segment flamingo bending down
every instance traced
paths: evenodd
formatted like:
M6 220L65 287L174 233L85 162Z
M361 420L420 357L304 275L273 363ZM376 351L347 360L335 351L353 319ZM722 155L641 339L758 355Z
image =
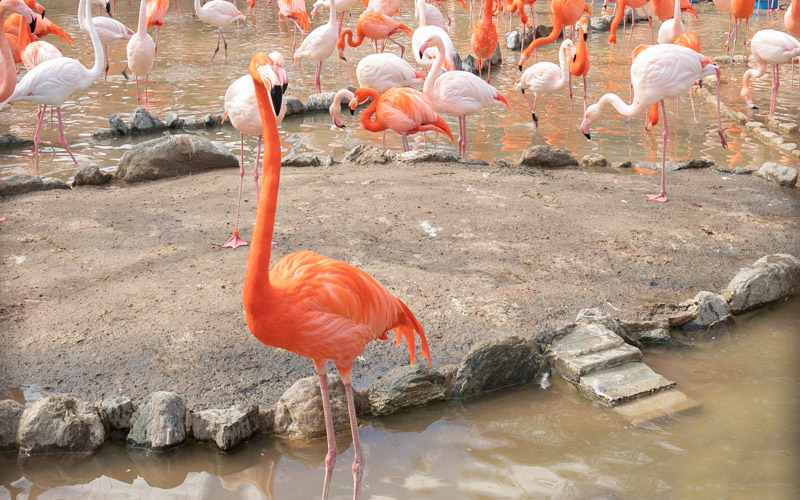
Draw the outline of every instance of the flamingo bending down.
M480 112L482 108L496 104L502 104L510 109L510 105L504 96L494 87L472 73L463 71L448 71L439 76L446 59L450 70L452 70L452 59L447 56L435 58L433 66L428 74L423 87L423 92L432 102L437 112L457 116L459 121L459 130L458 153L460 157L466 157L466 116ZM437 47L440 54L444 52L443 42L438 35L433 35L423 44L421 51L431 45Z
M582 77L583 81L583 107L585 113L586 107L587 85L586 77L589 71L591 64L590 58L586 44L586 39L585 35L588 30L588 17L581 17L579 24L579 38L578 47L576 48L574 57L569 62L569 71L572 76ZM570 83L570 96L572 96L571 85Z
M676 38L685 32L685 28L683 23L681 20L681 9L679 0L674 0L673 17L664 21L660 27L657 38L657 42L660 44L664 44L673 43Z
M135 76L137 96L137 104L141 105L141 100L138 80L140 75L144 75L145 79L144 102L145 110L148 106L148 99L147 92L149 80L149 73L153 66L155 55L155 45L151 36L147 33L146 24L146 0L140 0L140 7L139 11L137 32L133 34L126 45L127 63L128 68L133 72ZM94 30L94 22L89 24ZM127 74L123 70L123 74L127 79Z
M476 64L479 69L479 74L482 78L482 67L485 59L489 59L487 82L490 82L491 70L491 59L494 54L497 47L498 39L497 27L493 21L493 17L492 8L493 0L484 0L483 13L481 18L473 25L471 33L471 46L476 59Z
M775 106L779 84L779 65L789 62L794 58L800 56L800 41L789 34L777 30L765 29L757 32L751 39L751 52L758 68L750 68L744 73L741 94L747 105L752 109L757 109L752 100L749 85L751 79L761 77L767 71L767 65L773 65L773 81L769 115L773 114Z
M235 225L231 238L222 246L234 249L248 243L239 236L238 226L244 175L244 134L253 135L258 137L253 175L258 203L259 180L258 165L262 139L262 123L256 99L255 88L252 77L248 74L241 77L229 86L224 97L224 111L222 123L227 116L236 130L240 131L240 180L237 203ZM284 92L288 85L288 77L285 70L283 56L277 52L269 53L272 64L261 66L258 71L263 75L274 73L282 86ZM279 108L272 108L279 126L286 114L286 102L282 99Z
M653 201L666 202L665 175L666 149L668 131L664 99L678 96L685 92L693 85L694 81L711 74L717 74L717 97L718 133L722 147L727 147L727 141L721 125L719 98L720 94L719 80L720 74L719 66L709 58L688 48L671 44L661 44L644 49L634 60L630 68L634 97L632 102L629 106L617 94L609 93L602 96L598 102L588 107L581 125L581 129L587 139L591 139L589 131L591 123L597 119L606 105L611 104L621 115L630 117L647 109L651 104L660 102L664 113L664 125L662 151L661 190L658 195L647 195L648 200Z
M344 88L337 91L335 95L332 103L328 110L333 120L334 126L341 128L346 128L346 127L340 118L341 114L342 101L345 97L349 101L354 99L354 94L348 89ZM352 116L356 111L348 107Z
M551 93L566 87L569 83L569 68L567 62L567 52L569 51L574 58L576 51L572 40L566 39L562 43L559 49L559 66L549 62L538 62L525 70L515 83L514 88L520 89L530 107L534 127L538 130L538 119L536 115L536 104L539 94ZM534 100L532 104L525 92L526 88L534 92Z
M632 38L632 31L635 23L636 15L636 9L641 7L644 11L644 6L651 0L617 0L613 19L611 23L610 30L608 37L608 42L613 45L617 42L616 32L617 28L625 13L626 7L631 7L632 12L629 43ZM652 20L648 14L647 19L650 27L651 43L653 42L653 33Z
M326 59L331 55L336 47L338 35L338 29L336 25L336 0L330 0L330 5L329 22L314 29L302 42L299 48L294 52L292 65L299 59L313 60L316 64L315 79L315 87L317 93L321 92L321 84L320 80L322 63Z
M194 0L194 7L198 18L202 21L218 28L218 40L217 45L211 59L212 62L218 52L221 38L224 44L225 57L227 58L227 43L224 37L223 28L237 20L246 18L245 14L239 11L232 3L225 0L211 0L200 6L200 0Z
M551 43L556 40L561 33L562 27L569 26L574 27L584 12L591 17L591 13L584 0L552 0L550 5L553 16L554 27L548 36L535 39L523 50L519 60L519 70L522 71L522 66L534 51L536 47Z
M104 80L106 79L109 68L108 53L107 45L124 40L130 40L134 33L132 30L120 22L109 17L97 16L91 18L103 47L104 61ZM83 15L79 12L79 25L82 31L88 32L88 27L86 24L86 20ZM103 3L108 11L110 4L105 0Z
M443 41L446 53L451 56L455 50L453 43L446 31L442 28L428 23L427 12L427 6L430 6L423 0L415 0L415 11L419 17L419 27L412 33L412 52L415 59L426 71L430 69L434 60L439 54L436 48L432 47L422 52L419 50L423 43L431 36L435 34L439 35ZM364 87L378 88L370 85L360 85Z
M433 131L445 134L453 140L453 136L446 122L437 114L434 106L430 99L417 90L409 88L392 88L381 94L376 90L369 88L359 88L354 92L355 98L350 101L349 106L351 110L355 110L358 104L372 98L370 105L362 112L361 121L364 128L372 132L380 132L390 128L401 135L405 152L409 150L407 135L422 131ZM374 114L375 120L371 119Z
M34 137L34 146L36 169L39 170L39 133L44 116L44 112L47 105L56 107L59 125L60 141L76 165L77 161L71 151L64 135L61 114L61 106L66 99L76 91L86 88L94 82L102 71L102 47L94 25L90 23L90 32L95 58L94 65L89 69L83 66L78 60L65 57L60 57L46 61L28 71L16 86L14 91L8 99L0 104L0 110L6 103L21 99L25 99L43 105L37 115L37 124ZM87 17L91 16L91 4L86 0L80 0L78 9L84 9Z
M328 450L325 461L326 472L322 495L326 499L337 453L327 381L327 359L332 360L344 382L355 456L352 468L354 477L354 497L358 497L365 463L360 443L352 389L352 363L369 341L388 338L386 332L394 330L397 344L403 336L408 344L411 364L415 359L415 332L420 336L422 357L432 363L424 331L419 322L409 308L373 278L360 269L340 261L330 259L311 251L298 251L282 257L269 270L281 168L281 149L275 119L268 103L282 100L281 92L275 75L264 77L258 69L272 62L265 53L256 53L250 61L249 71L253 80L262 123L265 148L263 162L264 176L243 285L243 304L249 329L258 340L267 345L289 350L312 360L318 374L326 428Z
M35 12L31 9L21 0L0 0L0 102L4 102L13 94L16 84L16 71L14 57L5 34L3 18L7 12L17 13L22 16L25 21L33 26L28 25L30 30L34 30L36 21Z
M380 94L393 87L400 87L421 86L424 81L424 75L413 69L410 64L395 54L391 53L369 54L360 60L356 69L356 74L359 87L366 87L376 89Z
M347 42L352 48L361 45L366 37L374 40L377 53L377 40L389 39L401 48L401 59L403 55L405 47L391 38L392 35L402 30L411 36L412 30L405 25L380 12L366 11L358 18L356 25L356 41L353 40L353 31L349 29L345 29L340 32L337 44L340 59L346 60L344 56L344 51Z

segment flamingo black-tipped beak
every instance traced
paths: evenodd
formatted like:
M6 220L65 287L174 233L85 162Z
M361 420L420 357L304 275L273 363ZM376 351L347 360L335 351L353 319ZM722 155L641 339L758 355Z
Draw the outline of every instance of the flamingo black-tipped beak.
M45 9L43 9L41 13L41 17L44 18L45 18Z
M588 140L592 140L591 139L590 133L586 132L588 133L584 133L584 135Z
M536 112L533 112L531 113L533 122L538 126L538 119L535 113Z
M521 91L521 92L524 96L525 92L525 88L522 88Z
M348 107L349 110L351 114L351 116L354 116L355 112L355 110L351 108Z
M755 105L754 105L749 108L753 110L758 110L759 108Z
M588 33L584 33L583 36L583 40L586 41L588 40Z
M287 89L288 89L288 83L284 83L281 88L283 93L285 94Z
M698 82L698 85L701 89L703 86L702 80L701 78Z
M29 25L31 33L32 33L35 31L36 23L36 19L34 16L29 24Z
M573 55L573 57L572 61L575 62L576 60L576 55Z
M522 72L523 70L521 63L518 67L519 71Z
M283 93L280 86L274 86L270 89L270 93L274 111L276 115L279 114L281 108L282 98Z
M111 13L111 7L110 2L108 3L106 3L105 9L109 17L113 17Z
M348 60L342 55L341 55L339 56L341 60L346 61Z

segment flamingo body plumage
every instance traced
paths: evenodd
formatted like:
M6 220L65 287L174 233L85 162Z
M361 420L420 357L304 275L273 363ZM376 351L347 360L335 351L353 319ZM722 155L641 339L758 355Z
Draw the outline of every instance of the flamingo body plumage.
M16 13L22 16L25 21L29 23L35 22L36 17L34 11L30 8L21 0L0 0L0 102L4 102L13 94L16 84L16 71L14 58L11 47L8 42L4 28L4 17L7 12Z
M129 68L135 76L137 96L137 103L141 105L141 99L139 89L139 76L145 76L144 107L148 108L148 97L147 92L148 88L149 74L153 66L155 57L155 44L152 38L148 33L146 27L146 0L140 0L140 6L137 31L130 38L126 46L127 64ZM92 28L95 23L91 23Z
M356 76L360 87L375 88L380 94L393 87L417 87L423 84L424 76L412 68L410 64L395 54L390 53L369 54L360 60L356 69Z
M757 67L748 69L743 76L741 95L748 107L752 109L758 109L753 103L749 86L751 79L761 77L766 72L768 64L773 66L773 82L769 113L773 115L779 84L779 65L789 62L796 57L800 57L800 41L789 34L777 30L765 29L757 32L751 39L751 52Z
M224 52L227 59L227 43L224 37L223 28L237 20L246 18L245 14L239 11L234 4L225 0L211 0L200 6L200 0L194 0L194 7L198 18L204 22L218 28L218 40L217 45L211 59L212 62L219 50L220 40L221 38L224 44Z
M569 67L567 61L567 51L574 57L575 49L573 41L568 39L563 41L559 49L559 65L550 62L542 61L532 65L525 70L515 83L514 88L521 90L529 105L534 126L538 129L538 120L535 109L538 96L542 94L554 92L566 87L569 83ZM534 95L534 103L530 102L524 90L531 90Z

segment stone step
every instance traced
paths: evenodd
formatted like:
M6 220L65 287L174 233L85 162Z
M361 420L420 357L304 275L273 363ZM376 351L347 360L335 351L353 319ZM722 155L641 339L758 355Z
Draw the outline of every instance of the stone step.
M555 359L560 358L574 358L591 353L613 348L622 345L624 342L622 338L613 332L602 326L597 324L591 324L577 327L568 334L556 340L549 348L547 354Z
M594 372L579 379L578 388L586 396L598 401L607 406L612 407L625 402L674 387L675 383L656 373L642 362L633 362L619 366Z
M622 365L631 362L641 361L642 356L641 351L637 348L627 344L623 343L622 344L612 348L589 353L575 357L555 357L551 358L552 365L555 371L563 377L574 383L578 383L581 377L597 371Z
M677 389L671 389L632 401L621 404L613 408L614 412L631 421L651 421L675 414L683 414L701 408L702 405Z

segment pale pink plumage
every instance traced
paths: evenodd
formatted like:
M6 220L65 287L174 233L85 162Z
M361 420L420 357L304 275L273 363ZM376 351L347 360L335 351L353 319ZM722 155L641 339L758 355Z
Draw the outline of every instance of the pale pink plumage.
M336 23L336 0L329 0L333 7L329 13L329 22L316 28L307 35L293 55L293 63L299 59L306 59L316 62L315 77L315 87L317 92L321 92L321 84L320 80L322 64L335 50L339 32Z
M239 11L232 3L225 0L210 0L201 6L200 0L194 0L194 7L198 18L204 22L218 28L218 40L216 48L212 56L211 61L213 61L219 49L220 39L223 40L226 59L227 57L227 44L222 29L237 20L246 18L245 14Z
M424 79L423 75L412 68L410 64L395 54L385 52L365 56L359 62L356 69L357 80L360 87L375 88L380 94L393 87L402 87L421 86Z
M757 109L752 100L749 85L751 79L761 77L766 72L768 64L773 66L773 83L769 114L773 114L775 106L779 84L779 65L789 62L794 58L800 56L800 41L789 34L777 30L765 29L757 32L751 39L751 52L758 68L750 68L744 73L741 94L748 107Z
M139 76L145 76L144 107L148 108L148 99L147 92L149 80L149 74L152 68L155 57L155 44L151 36L147 33L146 26L146 0L140 0L140 7L138 21L138 29L131 37L126 45L127 63L128 67L135 75L137 98L137 103L141 106L141 99L139 89Z
M574 56L575 50L573 41L568 39L563 41L558 53L559 65L544 61L532 65L525 70L515 83L514 88L520 89L529 105L534 126L538 130L538 118L536 114L536 104L539 94L551 93L569 86L569 67L567 61L567 52L570 52L570 57ZM532 104L524 91L529 90L534 93L534 100Z

